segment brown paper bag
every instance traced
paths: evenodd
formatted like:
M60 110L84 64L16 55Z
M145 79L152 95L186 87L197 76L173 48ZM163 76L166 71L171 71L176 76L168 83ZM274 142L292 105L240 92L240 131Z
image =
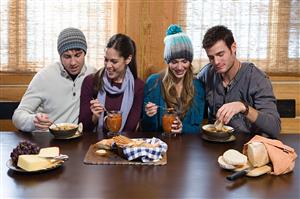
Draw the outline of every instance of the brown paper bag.
M275 175L279 175L287 173L293 170L297 156L296 152L293 148L283 144L281 141L267 138L257 135L256 134L249 142L244 145L243 149L243 153L247 155L247 147L249 143L254 142L262 142L265 146L268 152L269 157L272 163L273 167L271 174Z

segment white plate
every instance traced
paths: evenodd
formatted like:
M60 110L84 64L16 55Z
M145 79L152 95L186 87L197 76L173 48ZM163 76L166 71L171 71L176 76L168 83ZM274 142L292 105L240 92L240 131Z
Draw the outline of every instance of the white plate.
M222 142L226 143L227 142L231 142L236 140L236 137L233 135L232 135L227 139L214 139L209 137L204 134L202 134L202 138L207 141L216 142L221 142L222 144Z
M27 173L36 173L43 172L47 171L52 170L59 167L63 165L64 161L59 161L55 163L50 167L41 169L40 170L32 171L27 171L19 167L14 166L11 159L10 159L6 162L6 166L10 169L18 172Z
M63 140L68 139L72 139L76 138L81 137L83 133L82 133L78 131L72 136L70 137L55 137L54 135L54 139L59 139Z

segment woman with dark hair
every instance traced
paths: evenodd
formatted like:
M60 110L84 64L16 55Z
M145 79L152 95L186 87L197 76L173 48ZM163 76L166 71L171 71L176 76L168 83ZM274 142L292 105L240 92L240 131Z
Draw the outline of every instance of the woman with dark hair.
M143 131L163 131L163 115L165 110L171 109L175 109L178 116L176 120L174 120L171 126L171 133L200 133L203 118L204 108L204 88L202 84L194 78L192 65L193 55L193 49L191 39L184 33L179 25L172 25L167 29L167 34L164 40L165 44L164 57L167 67L162 73L154 74L147 79L144 91L144 104L142 125Z
M135 42L129 37L123 34L116 34L110 38L105 50L104 67L95 73L86 77L82 85L81 96L79 121L83 123L84 130L89 131L108 132L104 123L104 119L108 111L116 110L122 112L122 123L120 131L134 131L137 129L142 109L143 97L144 82L137 77L136 52Z

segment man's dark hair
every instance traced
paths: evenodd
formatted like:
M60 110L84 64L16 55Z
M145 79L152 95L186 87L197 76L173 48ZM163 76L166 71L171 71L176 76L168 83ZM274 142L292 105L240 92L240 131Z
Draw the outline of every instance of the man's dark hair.
M202 47L205 49L209 49L210 48L216 43L221 40L223 40L226 44L226 46L230 49L233 42L234 42L234 38L231 30L226 27L222 25L219 25L212 27L209 29L207 31L204 36L202 43Z

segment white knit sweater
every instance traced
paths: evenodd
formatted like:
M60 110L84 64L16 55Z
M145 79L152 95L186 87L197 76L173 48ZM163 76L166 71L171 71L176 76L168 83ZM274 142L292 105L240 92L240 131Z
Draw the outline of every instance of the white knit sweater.
M42 69L34 76L27 89L18 107L15 111L12 118L14 124L19 130L30 132L36 130L33 121L37 112L45 113L49 115L49 119L57 123L65 122L76 123L78 122L81 86L84 78L89 74L95 72L95 68L84 66L79 74L74 81L73 81L59 61Z

